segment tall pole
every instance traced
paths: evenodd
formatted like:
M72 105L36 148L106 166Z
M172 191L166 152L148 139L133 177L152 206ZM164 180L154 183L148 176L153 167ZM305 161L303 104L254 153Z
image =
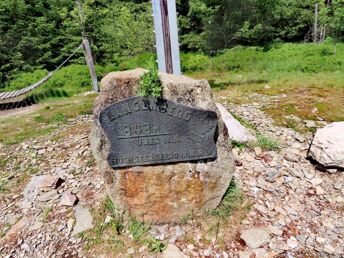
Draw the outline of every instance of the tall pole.
M84 18L83 9L81 4L79 0L76 0L77 5L78 5L80 20L82 30L83 44L84 51L85 55L86 63L88 66L92 81L93 89L95 92L99 92L98 81L95 69L94 62L91 50L89 41L86 35L84 28L84 22L85 24Z
M315 44L318 40L318 8L319 4L317 2L315 5L315 17L314 26L313 41Z
M159 71L164 72L180 75L181 74L179 45L177 21L176 4L175 0L152 0L155 33L156 41L156 45L158 60Z

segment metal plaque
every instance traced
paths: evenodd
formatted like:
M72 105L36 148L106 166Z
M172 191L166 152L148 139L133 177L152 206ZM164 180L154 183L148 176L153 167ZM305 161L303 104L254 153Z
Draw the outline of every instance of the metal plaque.
M133 97L115 103L103 110L100 115L100 122L107 135L110 145L110 152L108 156L108 163L114 168L127 167L143 165L191 161L217 158L216 140L217 122L217 114L212 111L207 111L182 105L166 99L150 97Z

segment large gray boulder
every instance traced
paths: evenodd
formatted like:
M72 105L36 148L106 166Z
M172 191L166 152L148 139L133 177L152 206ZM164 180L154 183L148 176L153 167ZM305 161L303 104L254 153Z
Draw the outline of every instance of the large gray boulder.
M228 134L217 108L213 100L211 89L207 81L203 80L194 80L185 76L178 76L161 73L160 77L163 87L163 97L184 105L217 112L219 118L217 147L218 157L215 161L188 162L159 165L142 166L119 169L114 169L109 166L107 160L109 149L109 143L105 134L99 123L99 115L103 109L115 102L129 97L137 95L140 78L146 70L140 69L128 71L110 73L102 81L102 87L99 97L95 100L94 115L94 123L91 135L91 147L97 162L98 168L104 177L109 195L117 207L142 220L155 223L163 223L180 222L181 218L187 215L216 208L219 204L229 185L235 168L230 146L228 140Z
M316 161L323 166L327 168L339 168L344 169L344 122L336 122L330 124L323 128L318 130L315 135L311 146L309 151L308 156Z
M241 143L245 143L252 142L256 140L252 133L237 120L233 117L233 115L229 113L225 107L221 104L220 103L216 103L216 105L227 128L230 140Z

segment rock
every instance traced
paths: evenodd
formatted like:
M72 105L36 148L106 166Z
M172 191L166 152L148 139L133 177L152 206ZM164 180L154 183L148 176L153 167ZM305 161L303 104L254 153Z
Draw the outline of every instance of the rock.
M188 244L187 247L188 250L194 250L195 248L196 247L192 244Z
M25 216L22 218L13 226L11 228L6 234L4 238L0 240L9 240L13 239L17 235L30 224L31 220L29 217ZM1 247L1 243L0 245Z
M251 252L247 251L240 251L239 254L239 258L250 258L251 256Z
M240 122L235 119L226 109L224 106L219 103L215 103L220 112L222 119L224 122L227 128L229 136L229 138L233 141L241 143L245 143L255 141L255 138L250 132L247 128L240 124Z
M224 124L213 100L211 89L207 81L203 80L196 80L183 76L177 76L163 73L159 75L163 86L163 96L177 103L193 107L217 112L219 118L218 125L219 135L217 141L218 158L214 161L187 162L179 163L114 169L109 166L107 159L109 148L109 143L99 123L99 115L102 110L114 102L136 95L140 78L144 72L143 68L130 71L111 73L104 77L102 81L102 90L95 102L93 127L90 139L93 153L99 170L104 178L108 193L116 206L121 210L128 211L139 219L143 219L148 222L161 223L180 222L181 218L190 214L194 211L208 211L218 206L229 185L233 175L235 167L229 144L228 134Z
M291 162L299 162L299 157L293 153L289 152L288 152L284 155L284 159Z
M182 252L181 251L178 247L173 244L168 244L167 247L162 254L162 258L186 258L187 256Z
M24 243L21 245L21 249L25 250L26 252L30 252L31 250L30 246L26 243Z
M317 195L321 195L325 194L325 192L320 186L316 186L315 190L316 188L316 193Z
M109 224L112 220L113 222L113 218L112 217L108 215L108 217L107 215L104 221L104 224Z
M75 220L76 219L69 219L67 222L67 226L68 234L72 231Z
M30 208L31 204L34 199L39 193L41 188L51 188L55 189L59 187L62 184L63 180L59 177L47 175L44 175L40 176L34 176L30 181L25 188L23 192L24 197L20 207L25 208Z
M47 192L43 194L40 196L39 196L38 200L42 202L46 202L51 200L55 200L59 198L60 196L56 190L52 190L52 191Z
M72 235L74 236L82 232L93 228L93 218L89 210L88 209L81 206L76 206L74 209L75 216L76 220L76 223L73 230Z
M323 179L321 178L313 178L311 181L312 185L315 186L320 185L323 181Z
M268 255L267 251L263 248L257 248L259 249L255 249L254 252L256 254L256 258L267 258L268 256Z
M211 250L210 249L206 249L205 251L204 249L203 255L206 257L210 256L211 252Z
M132 247L128 249L127 252L130 256L134 254L135 254L135 249Z
M324 250L326 253L330 254L334 254L336 252L335 248L334 248L330 245L325 245Z
M245 241L246 245L252 249L258 248L267 243L269 243L270 237L270 231L268 227L262 226L257 226L250 229L246 230L242 233L240 237Z
M69 190L68 190L64 192L61 197L60 205L65 206L72 206L76 204L78 200L77 196L76 196Z
M323 128L318 130L315 135L311 146L309 151L308 156L323 166L331 168L333 167L338 168L344 168L344 122L336 122L330 124Z
M334 189L339 190L340 190L344 187L343 186L342 182L338 181L333 185Z
M293 249L297 247L298 246L298 242L296 238L294 237L290 237L287 241L287 245L291 248Z
M308 128L315 128L316 127L316 123L312 120L304 120L305 126Z

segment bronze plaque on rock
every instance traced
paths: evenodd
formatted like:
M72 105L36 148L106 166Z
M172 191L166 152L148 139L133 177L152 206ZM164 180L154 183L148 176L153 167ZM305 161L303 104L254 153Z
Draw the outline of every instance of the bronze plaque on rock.
M106 133L110 144L110 151L108 157L108 162L113 168L128 167L144 165L168 163L193 161L217 158L216 140L217 130L217 115L215 112L198 109L179 104L172 101L160 98L148 97L133 97L115 103L103 110L100 115L100 122L102 127Z

